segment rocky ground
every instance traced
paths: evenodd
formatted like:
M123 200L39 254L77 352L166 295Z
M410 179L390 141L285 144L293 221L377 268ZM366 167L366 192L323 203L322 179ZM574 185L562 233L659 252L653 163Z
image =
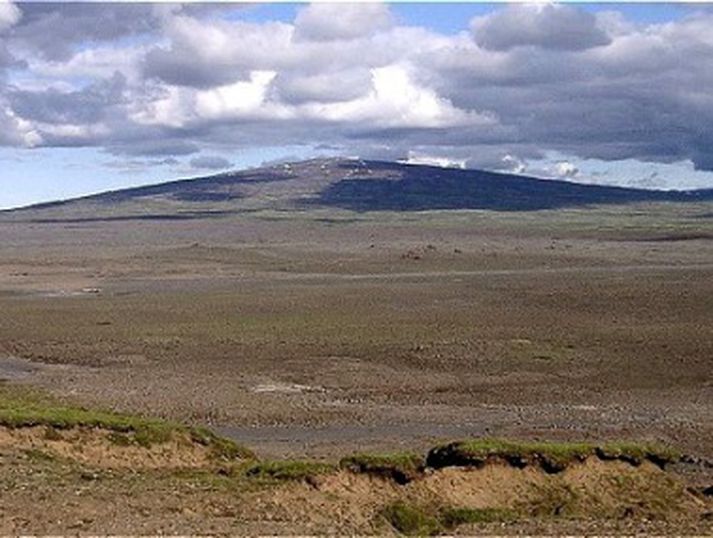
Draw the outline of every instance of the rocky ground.
M713 484L709 467L701 463L713 459L713 248L709 207L661 205L512 214L469 211L412 213L270 212L183 221L105 220L82 222L27 222L14 215L0 219L0 345L0 376L13 383L41 387L62 401L149 415L210 427L249 446L263 457L308 457L322 460L359 450L424 450L444 440L476 436L595 441L626 439L675 445L698 463L685 466L686 480L697 488ZM539 522L528 528L506 522L505 530L542 529Z

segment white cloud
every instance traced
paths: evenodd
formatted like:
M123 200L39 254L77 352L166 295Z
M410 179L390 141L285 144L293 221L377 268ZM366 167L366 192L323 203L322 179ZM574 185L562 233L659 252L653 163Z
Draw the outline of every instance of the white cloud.
M502 166L496 169L511 172L517 174L521 174L525 172L527 168L525 161L515 156L507 154L501 158Z
M408 164L425 165L436 166L446 168L457 168L464 169L466 166L466 159L454 159L447 157L424 154L420 154L411 150L406 160L401 161Z
M102 79L111 78L117 71L136 84L141 82L139 60L146 51L146 47L140 46L119 47L107 45L101 45L81 50L66 60L60 61L47 60L39 57L29 59L30 68L35 75L42 78L41 83L47 85L47 80L60 81L65 78L72 78L83 77L91 79Z
M392 17L387 5L376 3L361 3L357 4L339 3L316 3L301 9L295 20L295 38L301 40L322 42L321 41L347 40L371 35L390 27L392 23Z
M238 118L253 114L259 114L264 104L268 88L276 73L272 71L256 71L251 73L249 81L242 81L208 90L199 91L195 98L195 111L198 116L205 119L221 119Z
M3 106L0 102L0 145L5 145L25 147L34 147L42 143L42 138L32 123L18 117L8 105Z
M554 176L558 178L573 178L579 175L579 169L573 164L567 161L562 161L555 163L551 170Z
M130 108L130 119L136 123L149 126L154 125L179 128L192 118L194 107L194 100L190 92L178 87L169 86L158 90L154 96L134 103Z
M365 96L351 101L314 105L307 105L302 109L312 118L340 122L359 122L381 127L443 128L469 124L486 126L497 122L495 116L459 110L432 90L419 85L412 80L407 68L397 65L372 69L372 90Z
M22 16L21 10L13 3L6 0L0 0L0 31L5 30L18 23Z

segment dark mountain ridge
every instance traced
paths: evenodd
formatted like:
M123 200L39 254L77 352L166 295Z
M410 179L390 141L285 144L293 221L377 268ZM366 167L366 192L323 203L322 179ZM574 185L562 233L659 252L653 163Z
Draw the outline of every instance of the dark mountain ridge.
M159 184L106 192L75 199L39 204L9 211L13 213L45 210L102 209L133 206L156 209L155 218L180 218L268 208L280 209L337 208L358 211L408 211L462 209L480 209L502 211L529 211L593 205L647 202L682 202L713 201L713 189L685 191L665 191L585 184L484 171L355 159L314 159L191 179L183 179Z

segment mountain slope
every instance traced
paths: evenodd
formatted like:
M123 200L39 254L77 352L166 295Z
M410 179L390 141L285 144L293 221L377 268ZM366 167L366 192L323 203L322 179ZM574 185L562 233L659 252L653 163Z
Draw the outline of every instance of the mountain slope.
M103 193L82 198L37 205L12 211L36 218L74 217L78 220L143 218L148 219L170 219L199 218L243 211L270 209L284 210L329 207L360 211L402 211L448 209L484 209L502 211L527 211L599 204L623 204L637 202L688 202L713 200L713 189L694 191L658 191L580 184L564 181L546 180L474 170L448 169L437 167L386 162L339 159L317 159L301 162L228 173L203 178L174 181L160 184Z

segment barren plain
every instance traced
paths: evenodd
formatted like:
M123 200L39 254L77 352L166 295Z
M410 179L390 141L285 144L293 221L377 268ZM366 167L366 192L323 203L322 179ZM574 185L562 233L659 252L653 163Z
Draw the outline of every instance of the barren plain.
M250 211L153 218L134 213L98 216L58 209L0 214L0 372L6 386L31 387L66 405L105 409L207 427L248 447L263 458L305 458L329 463L354 452L424 451L441 442L469 438L607 442L623 440L676 446L689 460L673 467L689 487L701 491L713 485L713 209L710 202L624 204L507 212L484 210L364 211L333 208L254 208ZM202 501L195 500L199 486L175 485L173 475L149 481L141 474L122 481L114 474L86 482L94 497L77 508L58 508L62 497L77 484L48 462L4 452L3 462L22 460L37 472L25 476L25 491L58 474L65 477L34 516L16 519L31 502L9 486L2 489L4 533L68 531L75 523L77 532L378 532L362 513L326 518L330 487L367 488L356 478L340 474L316 497L287 517L278 498L251 500L260 520L249 522L230 502L230 487L211 485ZM649 519L574 523L535 519L479 527L482 532L573 532L590 529L710 532L710 502L703 496L695 517L653 528ZM181 493L143 515L134 493L147 498L175 489ZM97 516L99 499L117 504L113 516ZM299 483L297 497L309 499L312 486ZM73 516L82 510L95 513L85 521ZM56 513L63 524L39 516Z

